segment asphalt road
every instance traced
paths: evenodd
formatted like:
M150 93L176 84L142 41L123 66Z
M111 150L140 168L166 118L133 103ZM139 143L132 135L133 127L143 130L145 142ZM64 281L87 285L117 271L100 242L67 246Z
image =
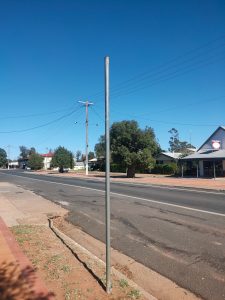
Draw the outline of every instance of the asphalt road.
M217 300L225 299L225 193L190 189L159 187L118 183L111 183L111 226L112 246L150 268L171 279L181 286L199 295L204 299ZM89 180L39 175L17 171L0 171L0 181L8 181L30 190L67 208L69 212L68 220L96 238L104 241L105 228L104 221L104 182L97 180Z

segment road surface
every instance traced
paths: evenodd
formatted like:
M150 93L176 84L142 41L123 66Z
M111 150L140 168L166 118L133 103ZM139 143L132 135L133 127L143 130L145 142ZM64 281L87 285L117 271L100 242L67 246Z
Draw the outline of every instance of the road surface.
M225 193L184 188L174 188L118 183L111 183L111 225L112 247L119 250L143 264L174 281L179 285L206 299L219 300L225 299ZM0 171L0 180L14 183L32 191L65 207L70 211L68 218L70 222L81 227L85 231L98 239L104 241L105 230L104 219L104 183L100 180L90 180L71 178L65 178L54 176L38 175L22 172L18 170L12 171Z

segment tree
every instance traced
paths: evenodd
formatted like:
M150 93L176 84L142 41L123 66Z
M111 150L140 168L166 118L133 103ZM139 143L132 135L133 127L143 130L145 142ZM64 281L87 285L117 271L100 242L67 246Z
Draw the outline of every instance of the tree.
M97 158L104 157L105 157L105 136L103 135L101 135L99 139L99 141L95 146L94 151L95 149L95 153Z
M189 143L185 141L180 141L179 137L179 133L177 129L173 128L172 129L168 131L171 135L169 142L170 148L168 150L172 152L180 152L184 154L188 154L190 151L189 152L188 148L195 148L194 146Z
M29 155L29 157L28 166L33 170L38 170L43 168L43 157L37 153L35 152L34 152Z
M139 128L137 121L123 121L112 124L110 131L111 151L112 158L113 162L118 163L127 168L127 177L131 178L135 177L136 170L141 168L146 169L152 167L155 161L153 157L158 153L160 148L156 140L153 128L147 127L143 130Z
M88 154L88 160L90 160L94 158L95 157L94 152L90 151Z
M30 149L24 146L20 146L19 149L20 147L20 158L23 159L28 159L31 154L36 153L36 149L33 147L30 148Z
M28 159L29 153L30 150L26 147L24 146L19 146L20 150L20 158L23 159Z
M36 149L33 147L32 146L29 150L29 156L35 153L36 153Z
M0 167L2 167L6 165L7 161L7 154L5 150L1 148L0 149Z
M79 150L77 150L75 155L76 159L76 161L79 161L81 158L82 152Z
M154 132L152 128L147 127L143 130L139 128L137 121L123 121L113 123L110 129L111 152L111 156L113 163L119 164L121 167L125 167L127 170L127 177L131 178L135 177L135 173L137 169L147 169L152 167L155 161L154 156L158 154L160 150L160 148L156 140ZM104 136L101 136L98 144L96 144L95 149L97 155L102 154L105 147Z
M55 151L51 163L53 167L59 167L59 170L62 171L63 171L64 168L71 168L71 170L74 166L74 163L73 156L72 152L61 146L59 146Z

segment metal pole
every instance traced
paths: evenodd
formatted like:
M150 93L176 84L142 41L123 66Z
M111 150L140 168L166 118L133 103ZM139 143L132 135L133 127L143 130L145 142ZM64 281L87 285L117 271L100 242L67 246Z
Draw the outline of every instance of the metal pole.
M86 175L88 175L88 102L87 100L85 106L86 104Z
M197 179L199 176L198 163L197 161Z
M183 177L183 163L182 165L182 179Z
M86 123L85 121L86 125L86 175L88 175L88 108L91 104L92 105L94 104L88 101L82 102L84 101L78 101L78 102L83 104L84 106L85 104L86 112Z
M213 165L214 175L214 180L216 177L216 172L215 165L215 161L213 161Z
M10 145L8 145L8 168L7 168L9 171L9 167L10 153Z
M106 209L105 213L106 225L106 292L109 293L111 292L111 268L110 237L110 144L109 123L109 56L105 57L105 143L106 147L105 154L106 169L105 176L105 198L106 206L105 204Z

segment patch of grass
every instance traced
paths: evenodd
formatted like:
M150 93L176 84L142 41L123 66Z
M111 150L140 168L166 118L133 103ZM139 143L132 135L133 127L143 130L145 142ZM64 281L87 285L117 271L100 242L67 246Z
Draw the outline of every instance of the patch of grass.
M61 270L65 273L70 273L72 269L73 268L68 265L63 265L61 268Z
M53 279L57 279L56 280L60 278L60 276L57 270L58 269L53 269L49 271L48 274L49 278Z
M40 259L36 258L32 258L31 260L33 265L36 267L38 265L40 261Z
M69 284L65 283L64 282L63 287L65 291L65 300L74 300L81 299L82 295L80 290L76 288L71 288L70 289Z
M13 227L13 232L17 235L31 234L35 232L34 228L31 226L22 226L21 225Z
M58 255L53 255L47 262L47 264L54 264L60 261L62 258L60 254L56 254Z
M129 297L133 299L139 299L141 295L140 296L140 291L135 289L131 290L128 294Z
M119 286L122 288L128 287L128 283L125 279L121 279L119 282Z
M21 246L25 241L29 241L31 239L29 237L25 236L23 237L16 237L16 239Z

